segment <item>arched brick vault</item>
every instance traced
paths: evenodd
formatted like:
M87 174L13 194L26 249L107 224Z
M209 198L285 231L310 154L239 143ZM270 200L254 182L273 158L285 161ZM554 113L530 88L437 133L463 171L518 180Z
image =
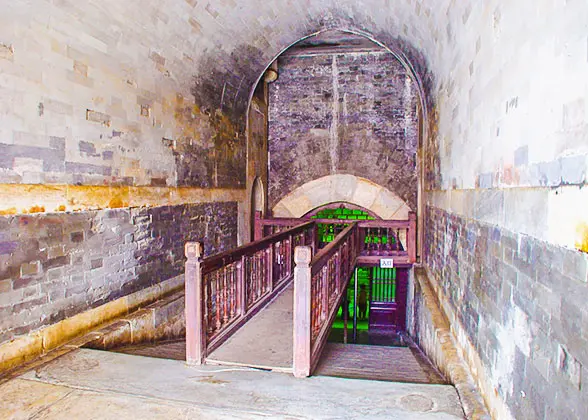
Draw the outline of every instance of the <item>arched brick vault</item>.
M323 177L303 185L281 199L272 209L272 217L301 217L310 211L326 204L341 202L347 202L367 209L384 219L407 220L410 208L404 201L391 191L366 179L347 174L337 174Z
M336 2L330 6L328 1L318 7L314 5L301 16L297 16L298 8L290 9L290 5L284 7L280 12L288 12L274 16L269 33L255 34L253 31L239 34L235 39L247 39L246 43L233 45L230 50L224 38L222 46L212 51L205 49L199 60L198 71L194 78L192 91L200 108L208 112L217 108L239 120L241 125L245 123L244 117L247 103L253 92L253 88L265 70L275 58L292 45L310 36L329 30L338 30L365 36L389 50L408 68L421 89L424 108L429 108L432 103L428 94L432 88L433 80L422 51L413 45L423 46L420 39L415 43L409 41L407 34L401 35L399 31L400 21L393 23L390 18L381 26L375 23L362 7L355 10L350 14L343 13L344 2ZM229 21L230 16L223 15ZM263 13L263 8L256 12Z
M323 28L300 38L293 42L283 47L263 69L250 90L248 102L249 104L253 96L255 87L262 77L264 72L276 58L288 49L297 43L307 38L318 35L324 32L333 31L337 31L362 36L379 45L396 57L401 64L406 68L407 72L417 84L421 108L425 110L425 120L429 108L433 103L428 93L430 91L431 77L422 62L423 61L418 52L411 46L404 43L399 40L395 40L387 44L368 32L343 26L338 26L334 21L331 25L327 25ZM416 59L417 66L413 65L411 58ZM341 25L345 25L344 21Z
M365 30L349 18L335 17L337 11L329 11L326 17L314 17L308 27L314 29L300 36L300 32L294 30L291 35L296 37L283 44L264 50L259 50L251 46L244 47L238 46L230 54L220 58L220 62L226 62L220 71L211 70L220 63L216 56L205 57L201 69L200 75L194 77L194 85L192 89L196 102L204 112L211 112L215 104L220 104L220 112L230 116L238 131L237 137L241 137L249 121L247 117L255 87L271 63L282 53L296 43L309 37L328 31L340 31L362 36L381 46L395 56L406 69L418 89L421 112L421 131L423 139L428 137L428 115L433 105L431 93L433 78L427 68L424 56L407 41L390 33L380 31L376 34ZM227 103L225 98L229 90L233 99ZM214 81L222 81L222 92L219 85L214 86ZM232 93L237 85L237 91Z
M327 2L302 6L298 4L287 4L277 8L261 4L252 17L254 23L264 20L264 12L272 17L270 26L247 26L245 32L236 33L227 41L227 32L210 34L213 39L222 37L217 48L205 49L199 55L191 91L200 110L208 114L223 113L233 122L237 138L242 138L247 124L246 111L253 94L253 90L264 71L276 57L296 42L324 31L335 30L362 35L380 45L395 55L406 68L418 87L420 94L421 108L424 114L422 132L427 139L427 115L433 106L433 78L427 64L423 50L425 45L432 45L431 35L425 32L410 34L408 22L413 21L415 25L427 25L423 22L431 18L421 14L420 7L403 4L401 8L385 9L390 15L375 17L368 11L382 8L381 2L375 1L359 6L352 2ZM222 25L224 29L237 28L245 22L234 22L234 11L218 10L219 18L237 25Z

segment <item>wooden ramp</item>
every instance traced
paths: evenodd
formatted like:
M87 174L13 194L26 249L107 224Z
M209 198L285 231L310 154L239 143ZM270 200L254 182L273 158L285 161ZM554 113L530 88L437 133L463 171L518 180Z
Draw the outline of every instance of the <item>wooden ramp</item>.
M430 363L418 350L407 347L387 347L381 346L328 343L325 348L314 375L323 376L330 376L359 379L366 379L399 382L431 384L445 384L446 382L443 378Z
M206 358L206 363L214 364L245 366L287 372L292 372L293 354L293 285L291 284L266 307L258 313L223 344Z
M249 367L284 372L292 372L293 354L293 285L288 285L276 298L260 311L223 344L206 358L206 364L212 364ZM398 382L428 384L447 384L444 379L417 347L392 347L376 345L346 344L329 342L324 350L314 375ZM185 360L185 341L155 343L116 349L116 352L152 357Z

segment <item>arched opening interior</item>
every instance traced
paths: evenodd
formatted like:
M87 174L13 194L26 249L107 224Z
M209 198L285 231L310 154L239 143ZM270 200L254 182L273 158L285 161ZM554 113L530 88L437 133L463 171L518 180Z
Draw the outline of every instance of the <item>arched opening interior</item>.
M303 218L334 219L345 220L369 220L382 219L379 216L370 210L354 204L346 202L334 202L316 208L306 213Z
M421 192L421 166L418 160L424 130L423 119L426 109L420 83L410 64L399 55L364 35L342 30L325 30L300 40L281 52L267 67L252 92L248 112L248 182L254 183L263 178L267 187L267 206L271 217L320 219L315 233L319 249L325 247L354 220L409 220L409 212L418 212ZM383 310L361 314L366 327L386 327L401 331L406 326L406 268L402 268L400 294L396 296L396 270L366 266L359 270L369 307L380 305ZM406 249L406 232L367 228L361 240L367 250L393 252Z
M263 218L266 212L265 209L265 195L263 183L259 177L254 179L253 187L251 193L251 226L252 230L251 232L252 238L254 234L253 230L255 221L255 218Z

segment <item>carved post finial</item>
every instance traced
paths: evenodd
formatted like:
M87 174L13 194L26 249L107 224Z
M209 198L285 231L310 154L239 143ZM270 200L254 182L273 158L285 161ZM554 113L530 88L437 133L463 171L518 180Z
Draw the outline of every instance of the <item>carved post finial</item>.
M295 248L294 255L294 260L297 266L298 265L304 265L308 266L312 258L312 248L308 246L298 246Z
M187 242L185 245L185 255L187 259L197 259L201 257L202 253L202 244L199 242Z

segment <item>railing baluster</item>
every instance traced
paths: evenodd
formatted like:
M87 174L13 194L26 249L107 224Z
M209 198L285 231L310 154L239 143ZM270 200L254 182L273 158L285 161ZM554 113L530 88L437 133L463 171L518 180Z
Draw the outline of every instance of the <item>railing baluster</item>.
M209 336L213 334L214 330L214 309L215 311L214 305L215 301L213 291L213 283L211 282L211 278L210 274L205 277L206 296L207 302L206 300L207 312L207 332Z
M259 252L258 251L255 255L255 269L254 267L255 275L255 286L256 292L255 297L256 295L256 301L261 297L263 293L262 284L261 256Z
M240 262L238 266L238 285L239 289L238 306L238 311L239 315L243 316L246 312L246 301L247 297L246 286L246 277L245 273L246 267L246 257L242 256Z
M236 263L235 263L231 265L231 304L230 309L231 307L230 315L231 319L234 319L236 315L237 311L236 306L237 292L236 269Z
M268 284L268 288L271 294L271 291L272 293L274 287L273 276L273 262L274 250L273 246L272 246L267 249L266 265L267 269L266 282Z
M343 251L344 253L344 247L341 253L336 253L335 268L335 275L336 283L335 281L336 287L336 292L339 292L341 284L341 256ZM343 244L343 248L344 246L346 244Z
M219 290L219 275L218 271L216 271L214 277L215 290L216 304L215 318L216 324L216 331L220 330L220 329L222 325L221 320L221 290Z
M222 280L223 284L223 324L227 324L229 319L228 313L229 311L228 305L229 295L228 296L229 289L227 281L227 268L226 266L223 270Z

